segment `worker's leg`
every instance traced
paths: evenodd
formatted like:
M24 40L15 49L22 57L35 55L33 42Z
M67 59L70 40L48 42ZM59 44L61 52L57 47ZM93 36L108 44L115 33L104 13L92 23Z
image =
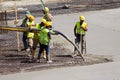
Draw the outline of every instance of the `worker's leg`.
M46 59L46 51L44 49L41 55L41 59L42 58Z
M52 61L50 57L50 44L46 45L45 44L46 55L46 59L47 63L52 63Z
M81 52L83 55L83 52L85 48L85 35L82 35L82 37L81 41L82 39L81 44Z
M38 43L39 45L39 40L37 39L33 39L33 45L31 53L32 53L32 59L34 59L35 55L35 51L37 47Z
M30 49L31 50L32 50L33 44L33 38L28 38L28 46Z
M36 59L40 60L41 55L43 50L44 50L44 45L42 44L40 44L40 50L39 48L38 58Z
M28 55L30 60L32 59L32 53L31 55L32 51L33 43L33 38L28 38L28 47L27 51L30 51Z
M79 33L76 37L75 42L76 45L79 49L80 40L80 36ZM74 48L74 52L75 56L78 54L78 50L77 52L76 48Z
M24 48L25 49L29 48L28 47L27 36L23 33L22 39Z

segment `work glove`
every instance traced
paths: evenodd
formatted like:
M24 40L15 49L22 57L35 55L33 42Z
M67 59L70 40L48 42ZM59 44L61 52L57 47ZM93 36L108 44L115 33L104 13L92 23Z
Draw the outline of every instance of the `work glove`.
M55 35L58 35L60 33L56 32L55 31Z
M57 35L60 34L56 31L53 30L49 32L53 35Z

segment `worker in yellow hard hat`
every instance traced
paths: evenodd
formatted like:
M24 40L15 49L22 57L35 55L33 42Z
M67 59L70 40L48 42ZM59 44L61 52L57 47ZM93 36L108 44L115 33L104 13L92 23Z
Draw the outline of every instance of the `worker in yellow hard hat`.
M52 60L50 58L50 45L49 45L51 38L50 30L49 29L51 25L48 21L47 23L46 21L45 26L42 27L40 33L40 39L39 37L40 43L40 47L38 56L37 61L41 62L40 61L41 55L44 50L46 51L46 59L47 63L52 63Z
M43 9L44 16L43 14L43 19L45 19L48 23L49 21L51 28L52 26L52 19L53 17L51 13L50 12L49 8L47 7L46 6L44 11Z
M32 51L33 43L34 33L32 32L27 32L27 34L28 46L27 51ZM35 28L35 26L32 26L35 24L34 19L35 19L34 16L30 15L29 15L28 19L30 20L27 22L27 27L31 29L31 28Z
M81 53L83 53L83 48L85 48L85 44L84 46L85 40L85 36L88 29L88 25L87 24L85 21L85 17L83 16L81 16L79 17L80 21L76 22L74 29L74 34L76 38L75 39L75 43L78 47L78 49L81 41ZM76 49L75 48L74 54L77 55Z
M38 43L39 45L39 40L40 32L35 32L37 33L34 33L33 43L32 52L32 57L33 61L35 57L35 50L36 50ZM40 30L42 26L45 26L46 22L46 21L47 20L43 19L39 21L41 22L36 24L33 26L37 26L35 28ZM44 54L40 57L46 58L45 52L42 53Z
M48 7L44 7L46 8L43 10L44 16L43 14L43 19L47 19L45 20L50 24L50 28L49 28L51 33L55 33L53 31L53 25L52 27L53 21L53 17L51 13L50 14L50 9ZM53 47L53 41L51 39L50 43L50 47Z

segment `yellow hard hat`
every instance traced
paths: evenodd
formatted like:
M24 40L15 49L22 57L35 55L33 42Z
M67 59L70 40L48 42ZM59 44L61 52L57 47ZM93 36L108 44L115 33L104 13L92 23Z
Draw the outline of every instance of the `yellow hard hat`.
M80 20L85 20L85 17L84 16L80 16Z
M35 19L34 16L31 15L28 17L30 21L33 21Z
M46 19L42 19L41 22L45 24L46 24Z
M52 25L51 24L50 22L46 22L46 24L44 24L48 27Z
M52 26L52 21L47 22L51 25L49 26Z
M47 12L49 12L49 8L47 7L45 7L45 12L49 13Z

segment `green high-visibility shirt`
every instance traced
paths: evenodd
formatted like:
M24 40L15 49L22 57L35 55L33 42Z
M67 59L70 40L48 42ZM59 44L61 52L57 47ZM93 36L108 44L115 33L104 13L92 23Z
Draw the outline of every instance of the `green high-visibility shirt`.
M40 36L39 40L40 38L40 43L46 45L48 45L50 41L48 34L49 33L49 29L45 28L47 27L42 27L40 32Z
M86 33L87 32L80 27L82 26L83 28L87 27L87 23L85 22L82 23L82 25L80 25L80 22L76 22L76 32L77 34L81 34L85 35Z
M33 38L34 37L34 33L32 32L28 32L27 34L27 38ZM34 21L30 22L27 22L28 27L31 25L34 25ZM31 26L33 27L35 26Z

